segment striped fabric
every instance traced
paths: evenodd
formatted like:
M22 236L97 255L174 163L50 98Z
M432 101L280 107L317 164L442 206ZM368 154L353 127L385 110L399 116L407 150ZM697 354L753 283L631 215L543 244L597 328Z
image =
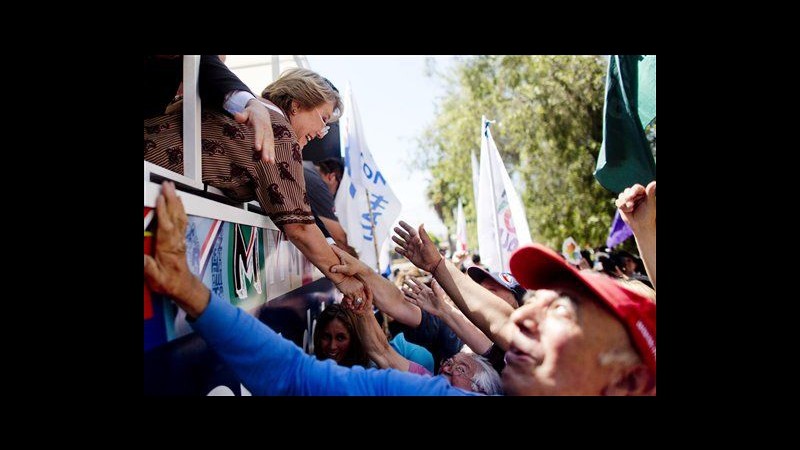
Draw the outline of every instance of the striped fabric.
M273 129L276 158L276 164L265 164L260 160L261 154L253 150L254 134L252 128L245 124L240 124L227 114L214 110L204 110L201 115L202 139L202 181L221 190L229 197L242 203L256 199L278 228L288 223L315 223L306 191L301 152L296 135L285 117L276 111L269 109ZM179 108L179 113L160 116L144 120L144 159L150 162L183 175L182 112Z

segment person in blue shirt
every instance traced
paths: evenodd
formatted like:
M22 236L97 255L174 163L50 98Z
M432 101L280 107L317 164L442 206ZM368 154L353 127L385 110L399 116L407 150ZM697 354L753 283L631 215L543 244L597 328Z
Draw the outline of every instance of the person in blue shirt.
M177 196L173 182L164 181L156 206L158 222L155 257L145 255L144 278L154 292L167 294L185 311L192 327L235 373L245 387L254 395L331 395L336 396L353 395L357 396L412 395L477 395L452 386L444 377L429 377L395 370L367 369L356 366L351 368L339 366L332 360L319 361L315 356L306 354L292 342L280 336L267 326L243 310L214 294L190 271L186 259L185 232L188 220L181 201Z

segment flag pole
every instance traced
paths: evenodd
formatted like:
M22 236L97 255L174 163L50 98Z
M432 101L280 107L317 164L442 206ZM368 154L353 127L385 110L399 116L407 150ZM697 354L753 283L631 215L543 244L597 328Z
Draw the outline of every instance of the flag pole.
M483 117L483 132L485 133L487 148L487 153L489 168L490 187L491 187L490 197L492 210L492 219L494 226L494 232L500 267L498 271L501 272L506 271L503 259L499 238L499 228L497 220L497 212L495 198L495 186L493 178L493 174L492 161L493 157L489 143L488 126L488 121L484 115Z
M370 223L374 246L376 258L376 269L379 274L381 272L380 268L379 253L377 243L377 237L375 233L375 221L373 212L371 207L369 190L368 190L365 185L364 189L365 189L367 203L370 219Z

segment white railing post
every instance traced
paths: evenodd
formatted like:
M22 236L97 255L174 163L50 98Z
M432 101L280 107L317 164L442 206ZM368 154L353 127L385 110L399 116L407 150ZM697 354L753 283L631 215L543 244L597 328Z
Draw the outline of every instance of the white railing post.
M280 74L280 55L272 55L272 81L276 81Z
M303 68L309 68L309 64L306 57L303 55L293 55L295 63L298 67Z
M184 156L184 175L193 180L197 185L202 185L201 146L201 103L198 92L198 86L200 55L185 55L183 59L183 134Z

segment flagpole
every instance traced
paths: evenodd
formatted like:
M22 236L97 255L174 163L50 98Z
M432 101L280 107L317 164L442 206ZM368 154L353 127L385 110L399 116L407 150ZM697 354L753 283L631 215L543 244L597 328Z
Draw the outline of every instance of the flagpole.
M483 126L486 139L490 181L491 193L492 220L494 225L494 232L500 267L497 271L500 272L506 271L503 262L503 258L499 238L499 228L497 220L497 212L495 198L495 185L493 179L492 159L493 159L492 151L489 144L488 125L488 121L483 115Z
M366 195L368 209L370 218L370 222L376 258L376 271L381 274L379 257L379 252L377 244L377 237L375 231L375 221L373 212L371 207L369 190L365 187L364 187Z

